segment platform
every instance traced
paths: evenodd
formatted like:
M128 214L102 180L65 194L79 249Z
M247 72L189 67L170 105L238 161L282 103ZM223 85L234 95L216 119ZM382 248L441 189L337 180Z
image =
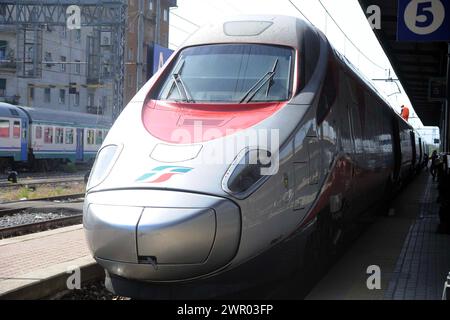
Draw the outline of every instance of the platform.
M407 186L392 204L395 214L389 217L379 216L335 264L307 296L306 299L365 299L388 300L395 299L406 300L422 299L437 300L441 299L444 282L450 269L450 235L436 233L438 224L437 183L432 181L427 172L423 172ZM64 286L68 275L67 267L78 266L82 269L82 277L99 277L103 271L92 258L86 244L82 225L77 225L8 239L0 240L0 299L9 299L44 298L48 292L52 292L52 286ZM368 277L367 266L376 265L381 268L381 289L369 290L366 283ZM295 293L291 293L290 299L296 299Z
M67 279L70 275L66 270L75 266L81 268L81 277L88 278L98 276L100 269L91 256L86 243L82 225L76 225L68 227L0 240L0 299L29 299L46 298L47 294L54 291L53 286L64 286Z
M439 222L438 212L439 206L436 201L438 195L436 182L433 182L428 172L423 172L412 181L393 202L392 207L395 211L395 215L388 217L379 217L347 251L308 295L307 299L334 299L421 300L441 300L444 282L450 269L450 235L436 233ZM366 283L368 278L367 267L375 264L381 268L381 289L369 290Z

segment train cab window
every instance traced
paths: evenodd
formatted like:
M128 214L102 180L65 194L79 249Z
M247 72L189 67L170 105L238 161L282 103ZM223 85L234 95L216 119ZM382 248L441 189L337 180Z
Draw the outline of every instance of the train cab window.
M74 130L70 128L68 130L66 127L65 132L65 143L68 144L73 144L74 140L73 135Z
M161 100L193 102L211 102L234 103L273 101L287 101L290 97L291 93L294 50L287 47L257 44L217 44L192 47L184 49L173 63L170 71L166 74L159 91L155 94L154 98Z
M88 129L87 132L87 144L89 145L93 145L95 140L94 139L94 130L90 129Z
M97 130L96 133L96 143L97 145L101 145L103 141L103 131L101 130Z
M35 131L35 138L38 139L42 139L42 127L40 126L36 126Z
M21 130L20 122L18 121L14 121L13 124L13 138L20 138L20 128Z
M0 119L0 138L9 138L10 132L10 124L9 120Z
M45 127L44 130L44 143L48 144L52 144L53 142L53 127Z
M55 133L55 143L58 144L63 144L64 142L64 129L62 128L56 128Z

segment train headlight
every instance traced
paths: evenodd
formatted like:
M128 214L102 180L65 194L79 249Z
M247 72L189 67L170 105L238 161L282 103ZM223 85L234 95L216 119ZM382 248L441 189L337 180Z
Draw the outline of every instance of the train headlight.
M239 199L245 198L260 186L271 174L271 154L268 150L252 149L244 149L236 158L227 171L222 181L222 188L228 193Z
M107 145L100 149L98 153L91 172L87 185L87 190L88 190L102 183L106 178L114 165L120 154L123 146L115 145Z

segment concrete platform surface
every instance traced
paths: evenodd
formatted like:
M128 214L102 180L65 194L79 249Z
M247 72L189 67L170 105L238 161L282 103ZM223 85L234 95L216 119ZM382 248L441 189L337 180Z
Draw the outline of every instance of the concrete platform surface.
M441 299L445 280L450 268L450 235L437 233L437 227L439 223L437 197L437 183L432 181L428 172L423 172L405 188L392 204L395 214L388 217L377 217L376 221L367 229L337 262L320 282L315 286L305 299L348 300L356 299L373 300L391 299L410 300L420 300L424 299L435 300ZM367 267L376 265L380 268L381 288L369 290L367 284L367 280L373 273L367 273Z
M80 267L81 271L81 277L92 277L91 273L83 272L92 269L98 273L97 266L88 249L85 239L82 224L13 238L0 240L0 299L21 298L43 298L53 291L51 282L47 282L43 285L44 280L53 279L57 280L59 286L64 285L66 280L72 273L67 273L68 268Z

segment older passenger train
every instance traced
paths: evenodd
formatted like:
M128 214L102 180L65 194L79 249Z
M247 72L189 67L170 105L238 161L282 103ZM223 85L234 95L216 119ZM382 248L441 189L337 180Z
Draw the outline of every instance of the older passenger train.
M84 207L84 227L93 257L107 270L106 285L114 293L135 297L214 296L289 276L300 270L319 268L341 246L354 221L363 213L384 199L412 175L421 161L422 142L411 126L399 117L372 85L362 77L342 55L335 51L322 33L303 20L284 16L243 16L223 22L210 24L201 28L173 55L160 72L150 79L123 111L101 147L88 183Z
M37 169L51 168L60 163L73 162L88 162L93 160L112 123L99 118L95 115L72 112L52 110L43 108L33 108L13 105L0 102L0 171L22 165Z

